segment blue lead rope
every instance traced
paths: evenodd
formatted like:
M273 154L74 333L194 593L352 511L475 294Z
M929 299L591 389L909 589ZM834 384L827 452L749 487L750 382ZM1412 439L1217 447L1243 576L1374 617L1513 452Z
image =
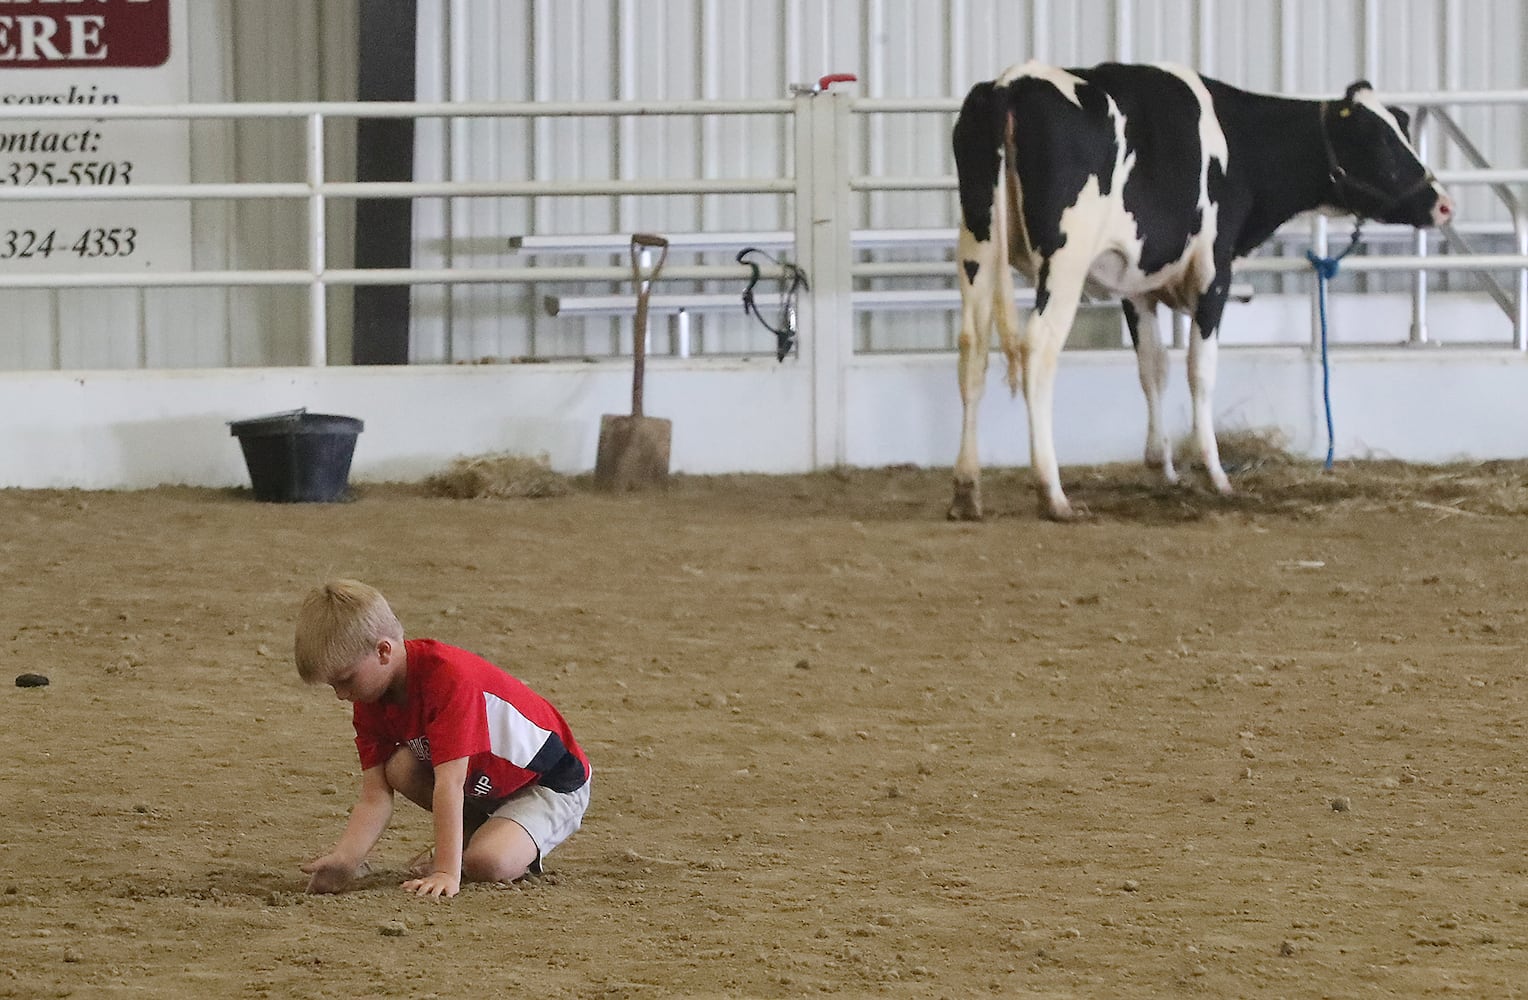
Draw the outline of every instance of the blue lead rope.
M1341 261L1353 251L1360 241L1361 219L1355 226L1352 238L1347 248L1335 257L1322 257L1309 250L1304 254L1315 270L1318 280L1318 306L1321 331L1320 341L1322 372L1322 389L1328 444L1324 465L1324 470L1331 471L1334 459L1334 426L1332 414L1330 387L1330 371L1328 351L1327 287L1329 281L1336 277Z

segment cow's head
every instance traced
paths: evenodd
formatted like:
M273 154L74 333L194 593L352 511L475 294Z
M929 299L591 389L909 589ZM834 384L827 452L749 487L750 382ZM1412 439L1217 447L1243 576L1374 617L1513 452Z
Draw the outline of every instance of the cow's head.
M1322 129L1332 181L1334 205L1350 213L1382 222L1426 227L1451 221L1454 204L1416 154L1409 136L1409 118L1404 111L1380 104L1367 80L1352 83L1341 102L1323 103Z

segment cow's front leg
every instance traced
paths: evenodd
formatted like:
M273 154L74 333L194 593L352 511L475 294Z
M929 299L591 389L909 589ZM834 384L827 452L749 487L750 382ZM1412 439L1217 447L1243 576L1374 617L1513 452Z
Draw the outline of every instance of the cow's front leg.
M967 230L962 227L959 246L960 272L959 283L962 299L958 375L962 404L962 427L960 447L954 468L954 492L947 515L950 520L976 521L982 518L980 487L980 467L977 440L979 406L985 387L989 357L994 287L997 283L995 249L991 241L978 244Z
M1191 335L1188 351L1188 376L1192 405L1194 437L1201 460L1214 487L1221 495L1231 495L1233 489L1220 463L1213 419L1213 394L1216 378L1218 339L1215 326L1203 326L1196 319Z
M1160 470L1163 480L1169 484L1177 484L1178 478L1174 465L1171 446L1162 415L1162 400L1165 392L1168 369L1167 353L1161 340L1156 315L1156 303L1148 297L1126 299L1122 304L1124 314L1137 357L1139 378L1147 406L1147 421L1144 462L1147 468Z

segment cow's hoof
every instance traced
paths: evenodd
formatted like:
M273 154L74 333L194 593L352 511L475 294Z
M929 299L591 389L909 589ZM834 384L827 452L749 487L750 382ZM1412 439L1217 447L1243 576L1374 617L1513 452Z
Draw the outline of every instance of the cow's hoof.
M1047 492L1043 490L1039 494L1039 512L1041 517L1056 522L1070 522L1077 519L1077 515L1070 504L1064 496L1052 496Z
M1144 465L1149 470L1157 473L1165 485L1174 486L1179 483L1179 476L1171 461L1162 456L1153 456L1148 454L1145 459Z
M981 521L983 517L980 500L979 489L973 484L956 482L953 499L947 511L947 518L952 521Z

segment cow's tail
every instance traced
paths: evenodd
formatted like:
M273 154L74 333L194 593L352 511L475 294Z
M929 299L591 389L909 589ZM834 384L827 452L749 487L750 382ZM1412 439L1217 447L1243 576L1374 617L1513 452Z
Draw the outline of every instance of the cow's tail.
M1000 180L995 189L993 233L998 274L994 284L994 314L997 320L1000 344L1007 360L1006 380L1012 395L1017 395L1020 388L1023 362L1022 347L1015 296L1011 256L1012 238L1009 228L1016 213L1011 210L1010 201L1019 198L1014 172L1006 166L1012 154L1012 116L1005 113L1004 123Z
M991 284L1000 342L1008 363L1007 381L1012 392L1018 393L1022 359L1014 300L1010 253L1010 201L1018 196L1008 164L1012 149L1012 118L1009 110L1007 88L993 81L976 85L966 97L955 125L953 142L964 225L978 243L991 242L988 260L996 271ZM980 331L984 338L990 331Z

